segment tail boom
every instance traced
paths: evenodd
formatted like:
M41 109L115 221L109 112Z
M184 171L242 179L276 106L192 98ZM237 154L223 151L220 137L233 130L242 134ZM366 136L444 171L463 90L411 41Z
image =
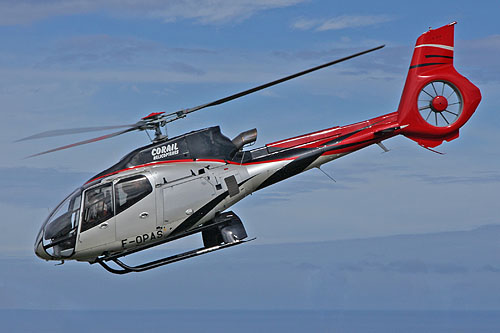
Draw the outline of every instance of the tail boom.
M246 163L248 165L288 160L286 164L271 172L272 175L258 187L262 188L294 175L373 144L377 144L389 138L401 134L415 141L422 146L428 148L436 147L444 141L450 141L459 137L459 130L470 118L481 101L481 94L478 88L467 79L456 71L453 65L454 49L454 23L425 32L417 40L399 106L395 112L350 125L334 127L267 144L265 148L267 153Z

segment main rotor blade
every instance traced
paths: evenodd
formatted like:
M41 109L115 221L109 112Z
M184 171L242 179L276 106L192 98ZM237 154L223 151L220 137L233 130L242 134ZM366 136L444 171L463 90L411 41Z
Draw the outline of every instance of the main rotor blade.
M53 152L70 148L77 146L95 142L113 137L132 131L136 130L138 128L136 127L131 127L131 128L124 130L112 133L98 137L82 141L67 145L56 148L39 153L25 157L29 158Z
M135 126L135 124L129 124L127 125L105 126L96 127L92 127L74 128L68 129L52 130L43 132L19 139L13 142L17 142L42 138L67 135L74 134L83 133L97 131L112 129L120 128L131 127Z
M221 104L238 98L261 90L278 84L298 77L312 72L335 64L348 60L373 51L383 48L386 45L380 45L380 46L357 53L320 65L276 80L241 92L222 98L212 102L183 110L169 114L170 115L176 115L183 114L183 115L200 110L204 108Z

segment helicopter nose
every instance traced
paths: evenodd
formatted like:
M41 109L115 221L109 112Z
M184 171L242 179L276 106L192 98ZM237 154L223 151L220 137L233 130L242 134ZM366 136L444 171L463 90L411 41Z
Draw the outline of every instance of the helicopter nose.
M35 243L34 250L35 254L40 258L46 260L50 260L51 258L48 254L43 247L42 240L42 232L40 232Z

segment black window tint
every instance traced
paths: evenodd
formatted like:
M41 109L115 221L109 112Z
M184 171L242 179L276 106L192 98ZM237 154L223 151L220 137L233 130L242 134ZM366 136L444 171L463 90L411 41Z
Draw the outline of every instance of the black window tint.
M105 221L113 216L112 192L112 188L111 184L103 186L88 190L85 195L84 209L84 213L83 217L82 222L81 232L85 231Z
M116 210L117 214L125 210L145 197L153 190L151 185L147 177L140 175L120 180L115 186Z

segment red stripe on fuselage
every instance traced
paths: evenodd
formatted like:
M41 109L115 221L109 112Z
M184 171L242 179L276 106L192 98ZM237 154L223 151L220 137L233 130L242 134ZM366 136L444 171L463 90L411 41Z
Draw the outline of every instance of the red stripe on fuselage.
M337 137L350 133L368 126L378 124L382 125L388 123L395 123L397 120L397 112L391 113L368 120L340 127L339 126L298 136L291 138L267 144L266 146L274 148L290 148L299 146L302 148L313 148L322 146L326 142L333 140Z
M287 160L295 160L298 156L292 157L272 160L262 161L257 161L245 163L241 164L233 161L222 160L216 159L198 159L194 160L192 159L163 161L153 162L135 166L112 172L108 174L97 177L86 182L85 185L93 182L97 180L101 179L123 172L139 168L142 168L156 165L176 163L187 163L208 162L212 162L225 164L240 165L248 165L269 163Z
M395 112L361 122L340 127L335 127L328 129L311 133L293 138L272 143L265 146L269 147L286 149L289 148L309 148L330 147L348 145L347 147L332 151L327 151L322 155L328 155L352 152L363 147L381 140L383 138L374 138L373 135L376 130L395 125L397 120L397 112ZM88 184L103 178L134 169L164 164L180 163L212 162L217 163L237 165L246 165L263 164L296 159L302 154L298 153L297 155L291 157L260 161L254 161L243 163L218 159L189 159L162 161L148 163L127 168L94 178L84 184ZM355 135L340 142L324 146L327 142L333 140L338 137L364 128L366 129Z

